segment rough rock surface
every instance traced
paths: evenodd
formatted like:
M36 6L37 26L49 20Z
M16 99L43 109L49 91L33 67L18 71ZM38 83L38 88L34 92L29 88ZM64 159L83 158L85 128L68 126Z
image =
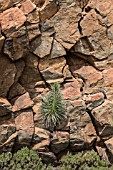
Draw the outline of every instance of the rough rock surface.
M0 0L0 85L0 153L4 151L12 151L12 148L18 149L24 145L28 145L39 153L45 162L57 162L57 156L67 150L75 151L75 152L91 148L96 148L98 153L103 156L104 159L113 163L113 159L109 159L113 156L113 5L112 0L38 0ZM44 120L41 116L40 110L41 100L49 91L51 85L55 82L59 82L61 85L61 91L66 103L66 113L67 119L64 121L55 130L45 129Z

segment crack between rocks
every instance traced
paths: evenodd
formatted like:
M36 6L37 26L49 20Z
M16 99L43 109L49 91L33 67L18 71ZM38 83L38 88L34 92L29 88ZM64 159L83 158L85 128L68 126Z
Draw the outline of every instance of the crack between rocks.
M80 20L78 22L78 28L80 35L83 35L81 24L81 22L84 18L84 16L81 16Z
M111 154L105 143L104 142L104 141L101 137L101 135L99 135L99 133L97 129L96 121L94 117L91 113L91 110L87 108L86 107L86 112L87 112L91 119L91 121L95 130L97 137L99 137L100 139L99 143L101 144L98 146L106 148L105 149L106 154L108 157L109 162L112 163L113 162L113 158L112 153ZM98 150L96 148L96 144L97 138L93 145L95 152L97 152L97 153L100 157Z
M30 147L32 150L32 145L35 133L35 123L34 124L33 130L33 134L30 142ZM34 114L33 109L31 109L33 114L33 123L34 121L35 122L34 119Z
M87 108L86 107L86 112L87 112L91 119L91 121L95 130L97 136L99 136L99 133L96 127L96 124L95 119L91 113L91 110ZM86 105L87 105L85 101L84 101Z
M97 8L93 8L97 14L101 16L103 18L107 16L105 15L100 13L100 12Z
M109 57L99 60L92 55L86 55L82 53L78 52L75 52L74 55L75 55L79 58L84 59L82 60L87 61L87 63L93 67L98 71L102 71L101 70L97 68L94 64L94 62L99 61L100 61L100 62L105 60ZM89 60L85 58L85 57L89 58L86 56L89 56L93 58L91 59L92 61ZM82 58L82 56L83 56L83 57ZM93 59L94 59L94 60L93 61Z
M38 69L41 79L42 77L42 82L43 80L45 84L48 89L52 89L51 88L50 84L46 82L46 81L39 68L40 58L38 57L39 60L38 61L37 69ZM33 54L34 54L34 53L33 52ZM37 58L37 55L36 56Z
M56 13L51 16L51 17L44 20L41 20L41 14L40 13L41 9L47 8L46 7L46 5L49 5L45 3L47 2L45 1L41 8L38 9L39 17L40 22L44 22L48 19L49 21L55 14L56 16L56 14L60 9L59 1L57 0L55 0L56 6L57 4L57 9ZM49 1L48 0L48 2L49 2ZM43 7L44 7L45 8L43 8Z

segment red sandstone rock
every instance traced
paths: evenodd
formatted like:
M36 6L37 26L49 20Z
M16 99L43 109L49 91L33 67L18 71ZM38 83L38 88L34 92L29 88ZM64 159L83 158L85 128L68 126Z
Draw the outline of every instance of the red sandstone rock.
M20 81L22 85L27 91L32 93L33 90L35 94L36 91L35 89L36 83L41 81L43 82L39 71L38 68L38 61L39 63L38 59L34 54L30 53L29 54L25 59L25 65L26 65L20 78Z
M0 12L2 12L8 8L12 7L12 6L17 4L21 1L19 0L0 0Z
M90 94L84 97L84 99L88 109L92 110L93 109L96 107L97 107L103 103L104 101L104 94L100 92L101 93Z
M15 31L21 27L23 25L26 20L26 18L22 11L17 7L13 7L11 8L10 8L6 10L2 13L0 15L0 20L2 28L2 31L8 36L14 31Z
M67 49L69 50L76 42L80 37L80 34L78 28L78 21L80 20L81 16L81 9L77 7L79 6L73 5L68 5L68 3L64 3L60 2L61 4L60 10L50 19L50 21L47 20L47 24L48 23L55 28L56 33L55 35L55 39L63 46Z
M84 149L89 149L94 144L96 137L95 136L91 136L91 137L86 134L88 133L83 132L85 131L80 130L78 131L77 131L74 133L70 134L70 146L71 150L76 151L80 151Z
M66 55L66 52L63 46L55 40L54 39L53 46L51 52L51 58L55 58Z
M75 79L74 78L72 82L68 82L64 85L63 94L65 100L73 100L80 97L81 95L80 89L82 86L82 84L78 81Z
M12 38L6 39L4 47L4 53L8 55L13 61L15 60L19 60L19 59L24 57L28 54L29 44L28 38L26 34L20 37L11 39Z
M39 25L37 24L31 24L33 25L29 25L25 28L27 28L28 36L29 41L31 41L36 37L40 35L41 33L39 29Z
M12 64L8 58L6 58L8 57L2 54L0 54L0 64L1 62L0 67L0 96L5 97L6 97L7 94L10 87L11 87L15 80L16 72L16 68L13 62Z
M13 85L12 86L9 91L8 98L11 99L15 97L19 96L25 93L26 92L24 88L18 83L17 83Z
M28 22L32 24L39 23L40 19L39 17L39 13L37 9L33 10L31 14L30 12L26 17Z
M40 13L40 17L41 21L43 21L47 19L49 19L57 13L58 8L57 3L56 4L54 0L48 0L50 1L45 1L44 5L40 8L39 13Z
M106 141L105 140L105 144L107 148L112 155L113 157L113 137L111 138Z
M102 138L107 138L111 136L112 134L113 136L113 108L112 110L113 106L113 105L111 101L107 100L103 103L103 104L92 110L92 114L97 123L96 124L96 128L99 134Z
M39 39L39 37L34 40L31 45L31 47L33 51L33 53L41 58L42 58L50 54L51 49L52 45L53 38L51 37L46 36L48 37L42 37L44 36L40 37Z
M53 153L54 152L39 152L39 154L44 162L47 163L49 162L54 164L55 163L57 162L57 158L56 157Z
M47 82L51 84L57 81L58 82L63 82L63 77L64 77L62 73L62 71L66 63L66 61L64 57L62 57L51 59L50 57L46 57L48 58L41 59L39 63L39 69L41 72L41 73L46 81ZM48 59L48 63L47 61Z
M26 93L17 98L13 106L12 111L15 112L23 109L27 109L32 107L34 103L33 102L30 98L29 93L26 92Z
M56 154L64 150L68 147L69 143L69 133L67 132L63 132L57 131L53 133L53 137L51 138L51 142L50 146L52 151L54 152L52 153L56 153Z
M5 151L11 151L14 144L15 137L13 141L13 139L11 140L8 139L10 139L10 138L15 132L16 131L14 119L12 118L11 118L7 120L3 120L2 123L0 120L0 152L3 151L7 152ZM7 142L9 143L5 142L8 140L10 141Z
M30 145L34 132L34 127L33 114L31 110L27 110L25 111L21 111L19 114L15 119L16 128L18 135L18 140L19 144L25 144Z
M113 85L113 76L112 71L113 73L113 68L109 68L111 69L105 70L103 71L104 81L104 82L103 86L112 87Z
M12 112L12 107L8 100L5 98L1 98L0 96L0 117L3 116L8 115L6 114L11 114Z
M33 146L33 149L39 151L44 151L49 150L47 148L49 147L50 143L50 132L46 130L36 127L35 126L35 130L32 142Z
M31 0L24 0L26 1L22 2L22 5L20 9L26 14L28 14L32 12L36 7L32 2Z

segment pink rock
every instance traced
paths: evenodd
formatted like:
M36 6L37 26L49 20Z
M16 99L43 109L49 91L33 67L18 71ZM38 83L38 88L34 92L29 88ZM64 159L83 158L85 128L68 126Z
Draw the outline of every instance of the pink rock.
M24 109L31 108L33 105L34 104L32 100L31 100L28 92L26 92L26 93L17 98L13 106L12 111L14 112Z
M2 13L0 15L0 20L2 28L2 31L8 36L14 31L15 31L21 27L24 23L26 20L26 18L23 12L17 7L13 7L11 8L6 10Z
M51 139L51 146L50 144L51 148L52 152L53 150L53 153L57 153L56 154L64 150L68 147L69 143L69 133L67 132L63 132L57 131L53 133L53 137Z
M64 88L62 92L63 92L64 99L69 100L69 99L72 100L80 97L81 95L80 89L82 86L81 82L77 81L77 79L73 79L73 81L71 82L67 82L64 86Z
M27 0L23 2L22 2L21 6L22 5L20 9L26 14L28 14L32 12L36 7L35 4L33 4L31 0Z
M1 98L0 96L0 117L3 116L8 115L6 114L11 114L12 112L12 107L8 100L5 98Z
M34 125L33 116L33 112L30 110L25 110L27 111L23 111L19 112L19 115L15 118L15 122L16 128L18 135L18 140L19 144L25 144L30 145L34 132Z

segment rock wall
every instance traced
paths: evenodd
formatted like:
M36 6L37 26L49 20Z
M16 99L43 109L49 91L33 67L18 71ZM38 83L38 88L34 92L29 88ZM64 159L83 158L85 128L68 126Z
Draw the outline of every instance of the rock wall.
M7 151L14 151L25 145L36 150L46 162L50 161L54 162L67 150L78 151L93 148L107 160L113 163L113 5L112 0L28 0L0 0L0 152ZM61 126L56 127L55 131L50 131L49 129L45 129L43 120L40 119L40 113L39 108L41 103L40 100L50 90L50 86L56 81L60 83L63 96L67 105L67 110L68 122L63 122Z

